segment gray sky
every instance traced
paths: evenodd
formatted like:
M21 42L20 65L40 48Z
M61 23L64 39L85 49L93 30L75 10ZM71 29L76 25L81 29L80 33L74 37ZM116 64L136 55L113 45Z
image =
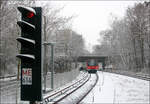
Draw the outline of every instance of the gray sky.
M86 48L90 51L92 51L92 46L98 44L98 41L97 41L100 37L99 35L100 31L104 30L108 28L109 28L111 22L114 16L121 18L125 15L125 12L128 6L133 6L135 2L136 3L139 1L51 1L51 5L52 5L55 7L61 7L64 5L65 5L64 9L61 11L61 15L66 16L70 16L75 15L78 17L74 18L74 19L72 23L73 30L74 30L80 34L82 34L85 40L86 44Z

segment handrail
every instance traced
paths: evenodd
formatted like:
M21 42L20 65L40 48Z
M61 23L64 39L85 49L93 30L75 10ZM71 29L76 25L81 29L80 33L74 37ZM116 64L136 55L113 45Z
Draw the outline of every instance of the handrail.
M5 76L0 76L0 79L9 78L13 77L17 77L16 73L15 75L11 75Z

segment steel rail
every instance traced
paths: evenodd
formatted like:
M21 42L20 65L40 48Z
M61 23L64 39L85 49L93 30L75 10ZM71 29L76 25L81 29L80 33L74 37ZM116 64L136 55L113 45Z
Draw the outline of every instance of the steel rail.
M135 78L144 80L149 81L150 81L150 75L146 75L146 76L142 74L138 74L134 73L136 74L124 73L117 72L113 71L115 72L107 71L103 71L105 72L117 74L126 76Z
M90 75L86 74L86 76L85 76L81 79L66 87L62 89L61 90L54 93L44 98L45 103L46 102L49 102L49 98L54 96L58 94L61 94L57 96L60 96L62 94L64 94L62 93L67 91L64 91L72 87L78 83L81 83L82 79L83 81Z
M87 80L82 83L73 90L65 95L65 96L62 97L53 103L51 104L56 104L61 101L74 92L80 88L87 82L88 82L91 77L91 75L90 75Z
M0 76L0 79L8 78L17 77L17 75L11 75L7 76Z
M150 81L150 76L145 76L138 74L136 74L136 78L139 78L145 80Z
M96 74L96 78L97 76L95 83L94 84L87 93L83 96L81 98L77 103L78 104L90 93L88 92L92 92L91 91L95 86L97 83L99 79L99 77L97 73Z

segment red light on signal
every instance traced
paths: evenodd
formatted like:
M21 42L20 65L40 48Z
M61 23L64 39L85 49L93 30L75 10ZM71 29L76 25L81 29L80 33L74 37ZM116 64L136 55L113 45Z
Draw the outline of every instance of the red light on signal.
M28 14L27 12L27 17L30 18L31 18L35 15L34 14L33 12L29 12Z

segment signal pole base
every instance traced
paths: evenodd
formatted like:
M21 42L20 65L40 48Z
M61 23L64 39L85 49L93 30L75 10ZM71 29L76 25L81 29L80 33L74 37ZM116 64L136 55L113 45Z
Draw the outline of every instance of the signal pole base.
M30 103L28 104L36 104L36 102L34 101L30 101Z

